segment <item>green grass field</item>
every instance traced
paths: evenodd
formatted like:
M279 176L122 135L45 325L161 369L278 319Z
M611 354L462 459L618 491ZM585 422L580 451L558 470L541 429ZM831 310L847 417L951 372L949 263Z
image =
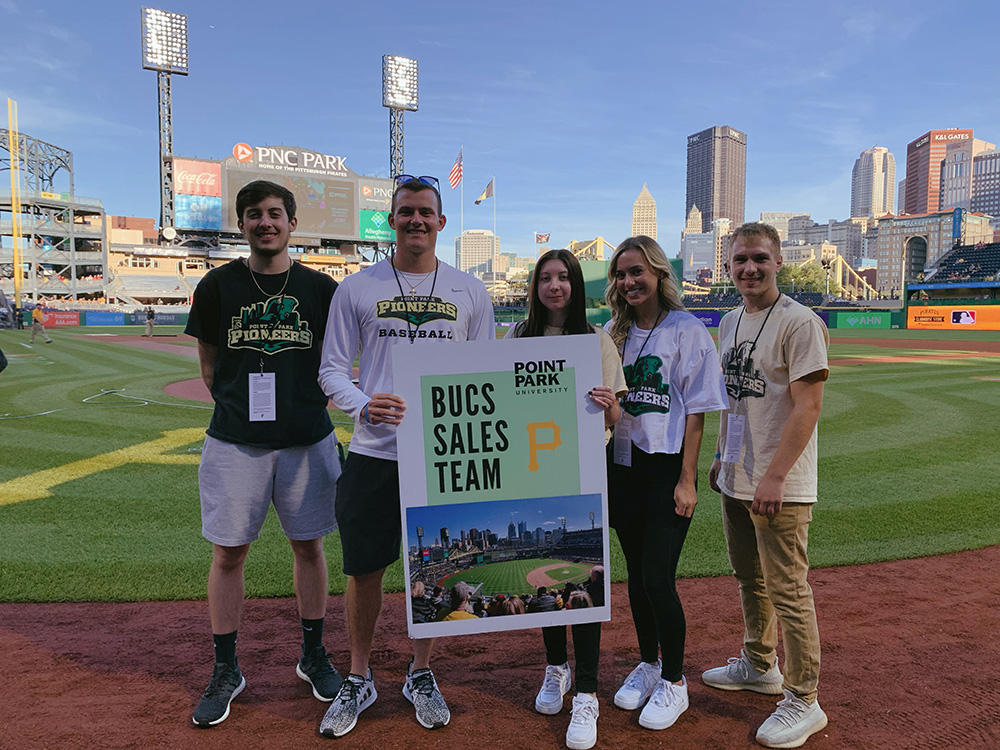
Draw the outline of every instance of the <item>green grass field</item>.
M167 383L199 376L195 358L120 345L92 333L123 333L122 329L52 329L54 343L25 347L30 332L0 331L0 346L11 360L0 380L0 498L0 601L137 600L204 598L211 547L200 535L197 477L198 450L211 413L209 406L164 395ZM820 426L820 498L810 536L810 555L815 566L844 565L969 549L1000 543L1000 513L996 512L1000 473L994 471L1000 435L1000 358L983 357L928 361L834 366L826 390ZM719 419L709 417L704 440L699 504L681 560L680 573L686 577L728 574L718 497L708 487L706 473ZM282 596L292 593L290 550L272 515L247 562L247 596ZM956 342L997 338L992 334L960 337L944 331L833 331L830 359L915 352L915 341L946 337ZM333 592L344 591L338 535L326 540ZM890 350L837 342L870 336L898 341ZM625 577L620 550L612 533L612 581ZM387 575L387 589L402 589L402 566L397 562ZM158 342L184 344L184 339L156 338ZM348 425L337 429L342 441L349 436ZM157 334L171 333L171 326L157 326Z
M554 559L537 558L526 560L517 560L493 563L479 566L469 570L460 572L446 578L441 585L449 587L460 581L483 584L482 593L488 595L503 594L522 594L535 593L536 587L527 583L526 576L534 569L562 562L563 567L546 572L549 577L560 582L572 581L576 583L588 579L592 566Z

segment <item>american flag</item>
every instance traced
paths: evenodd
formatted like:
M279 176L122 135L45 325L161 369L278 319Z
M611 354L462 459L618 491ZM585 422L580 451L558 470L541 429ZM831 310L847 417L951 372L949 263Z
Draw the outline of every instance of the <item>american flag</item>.
M450 172L448 178L450 186L454 189L461 183L463 175L463 161L462 148L460 151Z

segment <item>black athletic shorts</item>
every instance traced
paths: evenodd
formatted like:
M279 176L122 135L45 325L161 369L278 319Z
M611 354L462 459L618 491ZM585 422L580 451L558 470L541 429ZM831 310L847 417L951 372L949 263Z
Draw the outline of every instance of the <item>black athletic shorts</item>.
M335 509L340 532L343 555L343 572L350 576L361 576L383 569L399 558L401 545L400 503L398 465L396 461L372 457L349 452L344 469L338 480Z

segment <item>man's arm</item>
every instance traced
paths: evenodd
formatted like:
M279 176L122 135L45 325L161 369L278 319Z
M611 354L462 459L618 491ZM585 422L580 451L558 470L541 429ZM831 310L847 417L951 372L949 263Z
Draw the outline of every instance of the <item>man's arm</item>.
M198 352L201 376L204 382L211 392L214 376L214 370L218 354L218 346L208 343L198 338Z
M772 461L756 488L752 505L752 512L772 518L780 511L783 500L785 480L789 471L808 443L816 426L821 411L823 388L827 370L819 370L790 383L789 390L793 408L782 432L780 441Z

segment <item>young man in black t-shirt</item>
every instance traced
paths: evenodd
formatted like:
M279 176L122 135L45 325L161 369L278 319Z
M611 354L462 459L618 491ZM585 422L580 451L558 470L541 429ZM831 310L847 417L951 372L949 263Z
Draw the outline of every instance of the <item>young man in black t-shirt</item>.
M340 468L337 442L327 410L327 398L316 382L328 309L337 284L330 277L292 262L287 250L289 238L296 225L294 196L286 188L260 180L243 187L235 201L240 227L251 254L208 272L196 289L186 333L197 337L201 374L216 403L202 453L199 478L204 536L214 544L208 583L208 599L215 650L215 667L209 685L194 712L193 721L197 726L210 727L227 719L231 701L246 685L234 651L244 595L244 561L272 503L293 550L295 587L303 634L302 653L296 668L297 676L310 683L315 698L331 702L342 681L331 665L322 642L328 583L322 537L336 529L334 498Z

